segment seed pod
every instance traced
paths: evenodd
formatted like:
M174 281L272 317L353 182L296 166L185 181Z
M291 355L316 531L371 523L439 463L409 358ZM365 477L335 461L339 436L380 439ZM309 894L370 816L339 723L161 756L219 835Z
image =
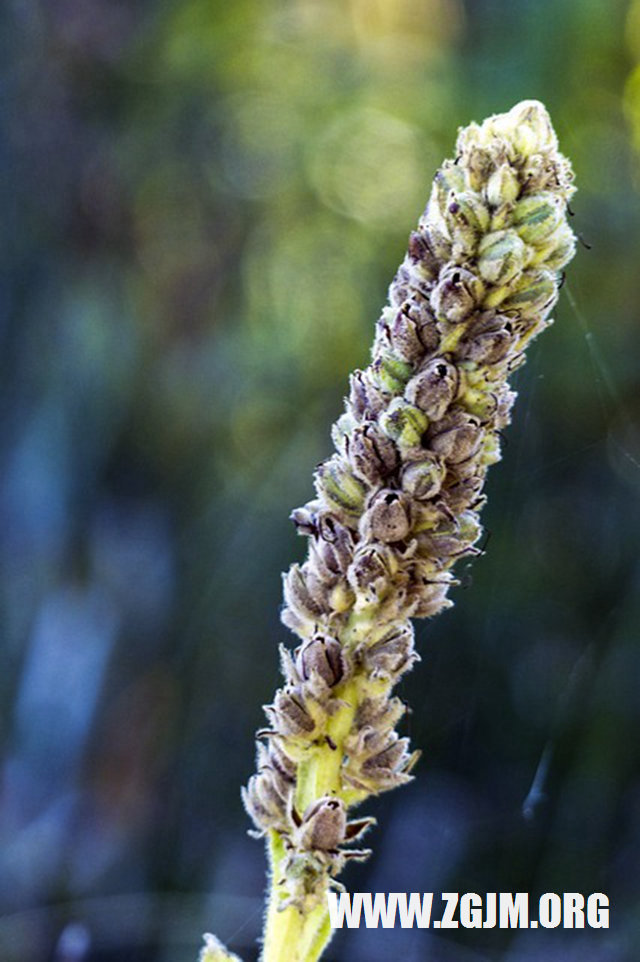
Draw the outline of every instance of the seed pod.
M323 796L305 809L297 835L298 846L302 849L312 851L330 852L337 851L340 845L344 842L347 822L345 806L342 800L333 796Z
M354 559L347 572L347 579L357 594L371 593L380 598L384 597L389 589L398 570L398 560L392 549L383 544L364 544L358 547L354 554Z
M403 398L395 398L379 419L380 426L387 437L394 441L402 449L420 446L422 436L426 430L429 422L427 416L417 407L411 404Z
M461 343L459 353L461 360L473 362L477 364L493 365L507 356L515 341L515 335L512 322L509 318L499 315L493 316L483 325L473 325L468 335Z
M468 270L454 266L445 269L431 295L431 306L436 316L452 323L457 323L463 320L481 303L484 293L484 286L481 280Z
M479 421L474 417L459 409L450 412L439 422L433 425L432 431L428 434L429 446L433 452L450 464L456 464L465 460L471 456L477 451L482 439L482 431Z
M291 609L302 622L316 623L323 613L323 609L314 599L309 590L303 569L298 565L293 564L283 578L284 599L287 607Z
M395 445L385 434L376 422L365 422L362 426L356 429L350 438L349 451L349 460L354 473L372 485L378 484L395 471L398 464L398 454Z
M288 686L284 689L278 689L272 706L265 706L265 710L271 717L278 733L283 736L295 736L312 733L316 727L316 723L306 707L302 690L298 687Z
M481 276L487 283L502 285L507 283L523 269L527 255L527 247L515 231L511 230L500 230L486 235L481 241L478 248L478 269Z
M436 348L439 337L435 324L435 320L428 309L428 304L423 305L419 310L412 310L412 304L403 304L401 309L395 313L388 323L388 336L394 352L412 366L423 359L425 355Z
M316 674L331 688L341 681L345 673L345 663L341 645L337 639L331 636L317 634L302 645L298 650L296 658L296 666L302 678L307 680Z
M431 582L427 580L421 580L412 588L411 598L414 603L412 610L413 617L427 618L435 615L448 608L452 607L453 603L446 596L452 582Z
M420 273L425 279L432 280L436 280L440 267L440 263L433 250L428 233L421 231L412 231L409 238L408 247L408 257L412 264L419 268Z
M405 396L408 401L418 407L426 414L430 421L440 420L455 397L458 387L458 372L456 367L441 357L437 357L430 360L421 371L408 382L405 392Z
M366 493L366 487L363 482L355 477L347 464L341 457L336 455L326 461L317 468L315 478L315 486L320 498L336 515L343 523L349 525L357 521L361 513Z
M404 495L400 492L388 489L377 491L371 500L368 508L362 518L359 528L364 539L370 538L385 543L389 543L404 540L410 531L409 505Z
M420 454L420 457L406 463L403 468L401 477L402 487L409 497L414 498L420 501L434 498L439 492L445 477L446 469L443 461L431 451L425 451Z
M419 657L414 647L414 636L412 626L405 624L399 627L395 627L372 645L364 646L364 659L369 671L390 678L395 683L403 673L409 670Z
M515 201L519 194L521 186L517 175L514 169L508 164L502 164L491 174L486 183L485 193L488 203L495 207L499 207L505 204L509 204Z
M350 392L348 402L350 411L357 420L373 419L386 407L387 401L383 394L372 384L366 372L356 370L350 377Z
M551 193L542 192L524 198L516 203L511 218L513 226L524 242L536 246L543 245L560 223L564 215L564 204L562 199Z
M446 558L457 557L467 552L473 546L480 536L482 530L474 512L466 511L459 518L452 521L444 522L436 529L421 533L418 537L419 551L430 558L442 560Z

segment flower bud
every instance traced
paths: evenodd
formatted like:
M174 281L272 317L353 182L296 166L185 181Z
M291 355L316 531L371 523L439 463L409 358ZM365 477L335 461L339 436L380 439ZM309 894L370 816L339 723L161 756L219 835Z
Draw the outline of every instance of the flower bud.
M423 435L427 428L429 422L427 416L417 407L411 404L403 398L396 398L391 403L388 408L381 416L379 422L382 429L386 436L392 440L401 448L409 448L419 446Z
M539 265L552 272L561 270L574 256L576 247L576 237L566 221L563 221L549 237L544 246L539 248L531 263L535 265Z
M431 305L436 316L455 324L463 320L481 303L484 292L484 286L479 278L466 269L454 266L448 268L443 272L437 285L434 289L431 296Z
M520 192L521 186L516 172L513 167L506 163L500 165L491 175L488 179L485 190L488 203L494 207L500 207L505 204L510 204L516 200Z
M440 420L455 397L458 387L458 372L456 367L441 357L437 357L430 360L421 372L416 375L408 382L405 392L405 396L408 401L418 407L426 414L430 421Z
M511 216L512 224L522 240L535 246L542 246L560 223L564 215L564 202L555 195L549 192L542 192L525 197L516 204Z
M486 231L489 226L490 216L486 206L479 195L473 191L453 192L448 199L445 216L451 236L455 238L455 233L460 227L469 228L476 234Z
M355 474L364 479L371 484L375 485L395 471L398 463L398 454L395 446L377 423L372 421L365 423L354 431L349 442L349 460Z
M338 684L342 679L345 673L345 664L341 645L335 637L318 634L303 644L297 653L296 666L302 678L308 681L315 673L331 688Z
M409 497L419 500L426 500L434 498L440 491L446 472L445 463L431 451L424 451L418 459L409 462L404 465L401 477L403 489Z
M402 492L382 489L376 493L361 520L360 529L364 538L369 538L386 543L390 543L404 540L410 531L409 507Z
M478 269L481 276L487 283L503 285L509 282L517 273L523 269L527 255L527 249L524 243L514 230L500 230L486 235L481 241L478 248Z
M340 457L336 455L324 462L316 469L315 484L319 496L328 507L344 523L348 524L357 520L361 513L366 493L366 486L354 476L346 462Z
M558 145L557 138L546 109L541 102L534 100L525 100L514 106L507 114L508 127L514 147L520 153L524 156L528 154L555 151Z
M355 418L360 420L367 419L374 419L386 406L386 400L384 396L371 382L366 372L356 370L350 377L349 407Z
M478 192L482 190L489 176L494 165L494 162L490 152L481 147L472 147L468 152L466 158L465 181L469 189Z

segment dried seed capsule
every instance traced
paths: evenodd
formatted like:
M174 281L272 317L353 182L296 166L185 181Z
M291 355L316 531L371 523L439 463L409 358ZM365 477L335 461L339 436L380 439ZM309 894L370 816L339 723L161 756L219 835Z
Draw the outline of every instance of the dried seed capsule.
M350 392L348 402L351 412L358 420L375 418L386 406L387 400L381 392L373 385L365 372L357 370L350 377Z
M347 573L348 580L357 594L372 594L378 597L384 597L389 589L398 570L399 564L398 559L392 549L384 544L365 544L358 547L354 554L354 559Z
M376 492L361 520L360 528L362 536L386 543L404 540L410 531L409 505L402 492L387 489Z
M426 232L420 231L413 231L410 235L408 245L408 256L412 264L418 267L421 275L426 279L431 280L436 280L440 267L440 263L433 250L429 236Z
M516 339L512 321L504 316L498 315L490 318L489 322L481 326L471 328L468 335L460 344L459 353L461 360L473 362L477 364L492 365L502 360L508 355L514 344Z
M436 455L428 450L420 453L420 457L406 463L403 468L401 477L402 487L409 497L419 500L427 500L436 497L442 486L446 471L445 463Z
M415 304L402 302L402 310L397 310L390 317L385 319L387 326L389 340L394 352L412 366L422 360L424 356L437 346L439 336L435 324L435 320L431 314L426 303L417 308Z
M468 270L454 266L444 270L431 296L431 305L436 316L452 323L457 323L463 320L481 304L484 293L484 286L479 278Z
M380 426L387 437L394 441L401 449L420 446L422 436L428 427L429 422L427 416L417 407L411 404L403 398L395 398L379 419Z
M296 666L303 679L308 680L315 672L331 688L341 681L345 673L345 663L341 645L337 639L331 636L317 634L302 645L297 653Z
M416 583L411 592L411 598L413 602L412 617L426 618L431 617L449 608L454 604L446 597L452 582L448 581L439 582L422 579Z
M374 485L379 483L395 471L398 464L398 453L394 444L386 435L378 424L374 422L365 422L362 426L356 429L350 438L349 451L349 460L355 474Z
M430 421L436 421L442 418L455 397L458 387L458 372L456 367L443 358L437 357L430 360L421 371L408 382L405 392L405 396L408 401L418 407L426 414Z
M456 464L465 460L477 452L482 439L482 431L479 421L474 417L461 410L449 412L439 423L433 425L432 433L428 435L430 449L450 464Z
M347 819L345 806L342 800L333 796L323 796L305 809L296 837L297 846L303 850L327 852L337 851L345 839Z
M317 725L306 707L302 690L298 687L288 686L284 689L277 690L273 706L265 706L265 710L270 714L277 731L281 736L295 736L312 733Z
M365 645L363 653L364 659L369 671L374 672L393 679L394 683L404 672L408 671L419 657L414 647L414 633L411 625L405 624L393 628L386 634L372 645Z
M478 269L481 276L487 283L503 285L507 283L523 269L527 256L527 249L525 244L514 230L500 230L486 235L481 241L478 248Z
M293 610L300 620L315 623L323 613L323 609L314 599L310 591L302 568L294 563L283 577L284 598L286 606Z

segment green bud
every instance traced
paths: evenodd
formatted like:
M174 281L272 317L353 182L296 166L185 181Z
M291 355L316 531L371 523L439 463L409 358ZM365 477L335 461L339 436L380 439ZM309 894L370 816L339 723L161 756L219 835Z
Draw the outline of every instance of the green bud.
M461 227L468 227L477 233L486 232L490 221L490 216L486 206L479 195L472 191L464 191L464 192L452 194L448 199L446 206L445 219L453 237L457 229Z
M523 268L527 253L527 248L523 241L514 230L500 230L487 235L481 240L478 250L478 269L481 276L487 283L502 285L508 283Z
M318 494L328 507L333 510L339 519L345 523L357 521L362 511L367 490L366 485L353 475L347 464L338 456L334 456L319 466L316 472L315 483Z
M390 354L384 354L376 358L371 368L372 379L381 391L388 394L399 394L403 392L404 386L410 377L413 370L412 365Z
M489 204L495 207L500 207L504 204L509 204L515 201L519 195L521 186L516 171L508 164L502 164L492 173L488 180L486 187L486 197Z
M571 260L575 253L576 239L574 234L567 222L563 221L552 234L544 246L538 249L531 265L539 265L550 271L559 271Z
M517 203L511 215L511 222L524 242L538 246L543 245L562 221L564 214L564 204L557 196L550 193L543 192L526 197Z
M395 398L387 410L381 415L379 423L385 434L401 448L419 447L423 435L429 424L429 420L422 410L416 406L411 404L402 398Z
M502 312L516 311L523 317L527 317L546 313L552 307L557 295L557 285L554 275L546 271L526 271L520 278L516 287L501 304Z

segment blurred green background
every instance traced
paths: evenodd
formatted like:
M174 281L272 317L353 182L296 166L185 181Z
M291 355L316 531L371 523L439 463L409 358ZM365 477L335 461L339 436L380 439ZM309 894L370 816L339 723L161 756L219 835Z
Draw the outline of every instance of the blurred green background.
M612 900L611 929L596 931L352 931L337 936L326 957L334 962L379 962L401 955L408 962L637 962L640 937L640 390L640 2L624 0L145 0L8 0L0 9L0 324L1 350L0 499L2 662L0 676L0 959L12 962L194 962L202 930L212 929L248 962L256 958L264 882L263 846L248 838L238 789L253 771L253 733L278 681L280 572L305 551L286 517L311 495L312 467L330 452L329 425L340 412L349 370L366 364L374 323L440 160L452 155L457 127L530 97L545 101L578 177L572 224L583 239L549 330L532 348L501 463L491 473L484 522L490 534L486 556L463 569L453 611L417 629L423 660L400 690L413 709L404 729L424 752L414 784L366 806L381 822L370 838L375 857L345 874L348 888L363 891L604 891Z

